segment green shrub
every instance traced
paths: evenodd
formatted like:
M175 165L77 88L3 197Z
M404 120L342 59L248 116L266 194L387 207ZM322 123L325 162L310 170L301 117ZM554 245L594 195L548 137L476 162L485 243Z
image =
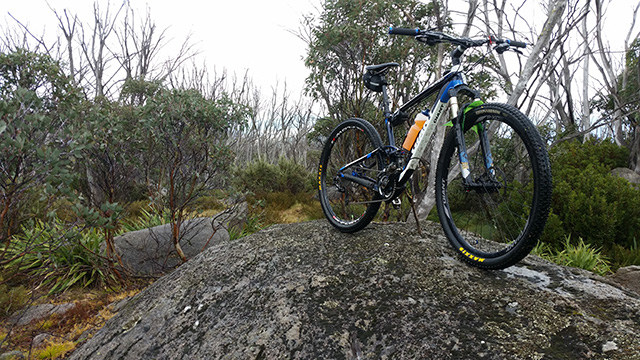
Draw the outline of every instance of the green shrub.
M127 220L122 222L121 227L118 234L122 234L128 232L151 228L165 224L169 222L169 218L168 214L163 215L159 215L153 211L142 208L138 210L138 216L132 219Z
M257 160L240 168L236 168L234 172L234 183L241 191L249 191L255 193L262 193L272 191L277 175L277 167L263 160Z
M2 284L0 287L0 317L7 316L24 307L30 298L29 293L23 285L20 285L12 287L6 284ZM0 278L0 283L4 281Z
M53 342L49 342L45 348L34 351L34 357L37 359L54 359L63 358L66 354L74 349L76 345L70 341L64 341L60 343Z
M602 275L607 274L611 272L611 268L606 257L602 255L600 249L593 248L590 244L585 243L582 238L579 238L578 242L574 244L571 241L571 236L566 236L564 249L555 254L555 262L562 265L575 267L583 269Z
M243 237L250 235L264 228L265 227L262 221L262 214L258 213L256 214L251 214L247 217L247 221L244 227L241 229L232 228L228 229L230 238L230 240L236 240Z
M234 172L235 184L241 191L248 191L257 194L262 194L274 192L289 192L295 194L313 189L314 178L312 173L305 169L302 165L298 164L291 160L281 158L277 164L272 164L264 160L258 160L248 164L241 168L237 168Z
M580 143L576 141L569 142L565 142L553 148L549 155L554 169L561 168L582 169L588 164L597 164L602 166L602 168L610 170L619 167L626 167L628 158L628 150L615 144L611 141L604 140L604 141L591 140L584 143Z
M614 168L626 165L627 150L609 142L592 142L581 144L573 142L562 144L552 150L551 156L554 184L551 220L543 235L543 240L558 250L562 245L562 239L568 234L585 239L592 246L608 252L616 245L626 248L631 248L635 234L640 233L640 192L623 179L613 176L610 171Z
M612 267L616 270L621 267L624 267L634 265L640 265L640 247L639 247L636 239L634 237L633 244L630 248L626 248L619 245L615 245L611 252L612 263L613 261Z
M277 165L278 170L277 189L279 191L289 191L294 194L296 194L314 189L315 176L301 165L292 160L281 158Z

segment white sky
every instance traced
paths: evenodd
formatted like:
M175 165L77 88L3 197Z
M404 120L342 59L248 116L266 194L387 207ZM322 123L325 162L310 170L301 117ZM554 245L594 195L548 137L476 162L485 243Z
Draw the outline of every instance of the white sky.
M315 13L322 0L181 0L177 1L159 0L130 0L138 15L145 16L147 4L151 10L151 16L159 29L169 28L167 32L174 46L179 46L188 34L192 34L191 42L201 51L198 60L206 62L210 71L226 69L241 76L247 69L255 84L267 91L279 81L281 87L285 80L289 88L297 92L302 88L308 72L304 65L303 59L306 53L306 44L290 32L298 30L303 13ZM0 0L0 29L15 22L6 14L11 14L24 23L36 34L45 34L53 37L58 31L55 17L47 4L60 11L66 8L72 13L77 13L82 21L88 22L92 15L93 0ZM604 28L610 39L622 43L631 22L631 12L635 0L613 0ZM112 7L118 6L121 0L112 0ZM456 0L450 0L452 6L459 6ZM531 14L529 21L535 21L535 14ZM104 7L108 0L99 0Z
M303 59L306 53L306 44L290 32L299 30L301 15L316 11L314 5L318 0L216 0L212 1L192 0L169 1L165 0L130 0L139 17L145 16L147 4L151 13L151 17L159 29L168 28L167 33L173 46L179 46L191 32L191 41L200 52L198 63L206 62L209 71L226 69L242 76L247 69L255 84L267 91L279 81L281 89L285 81L289 88L301 89L307 74ZM92 17L93 0L24 0L18 1L0 0L0 29L16 22L6 14L10 13L22 22L36 35L44 34L54 36L58 31L56 18L47 3L61 13L64 8L73 13L77 13L82 21L89 22ZM111 0L112 8L116 8L121 2L117 0ZM101 8L106 9L107 0L100 0Z

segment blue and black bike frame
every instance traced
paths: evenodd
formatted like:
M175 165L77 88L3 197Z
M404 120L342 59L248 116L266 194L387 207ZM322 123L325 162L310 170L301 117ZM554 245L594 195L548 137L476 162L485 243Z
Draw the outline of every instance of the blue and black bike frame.
M378 156L379 152L383 153L387 160L384 172L395 177L394 182L399 189L403 189L405 184L419 164L419 160L422 156L437 125L440 124L445 125L449 119L445 116L449 105L454 115L452 123L456 136L460 166L466 188L474 188L474 183L470 176L467 149L464 138L464 120L467 108L481 104L478 93L466 86L461 66L457 64L447 73L443 77L401 106L394 113L390 112L386 85L382 85L382 101L388 145L377 149L370 153L343 166L339 172L341 177L377 191L382 195L382 191L377 180L360 176L355 173L348 174L344 171L350 167L373 156ZM407 117L407 113L418 104L438 91L439 91L437 99L431 110L431 117L421 130L408 157L408 161L403 164L397 164L399 159L404 158L405 154L396 147L393 127L403 123ZM489 174L493 177L494 171L487 133L480 123L476 128L479 136L481 149L483 153L485 166ZM460 112L457 99L458 94L465 94L475 101L464 106ZM394 166L394 171L388 171L389 166Z

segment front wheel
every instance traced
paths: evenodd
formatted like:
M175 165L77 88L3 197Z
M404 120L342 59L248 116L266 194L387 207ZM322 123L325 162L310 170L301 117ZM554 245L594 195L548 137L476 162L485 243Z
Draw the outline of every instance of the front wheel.
M339 230L343 232L354 232L362 229L374 218L381 204L382 196L370 185L377 184L378 178L384 166L382 154L374 150L380 149L382 142L380 136L370 123L362 119L353 118L345 121L338 125L329 136L324 146L320 159L318 179L319 183L319 197L324 214L330 223Z
M544 228L549 213L552 185L550 165L544 142L531 121L516 108L503 104L485 104L466 112L463 126L464 140L467 147L471 186L463 181L460 166L455 131L450 131L445 139L438 163L436 178L436 204L441 224L448 239L465 261L475 266L488 269L501 269L511 266L525 257L535 245ZM485 152L479 137L483 131L487 134L489 150ZM490 163L494 164L488 170L486 164ZM490 154L488 162L485 153Z

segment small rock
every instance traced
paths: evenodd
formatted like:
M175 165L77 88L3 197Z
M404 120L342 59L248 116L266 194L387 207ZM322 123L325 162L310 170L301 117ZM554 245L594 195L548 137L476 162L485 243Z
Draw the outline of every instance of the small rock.
M508 303L505 310L509 313L513 314L517 314L517 311L519 307L519 303L517 302L512 302Z
M611 351L619 350L618 349L618 347L616 343L612 341L607 341L602 347L602 352L605 353Z
M627 168L616 168L611 171L612 175L625 179L631 183L637 186L640 185L640 175L636 173L632 170Z
M75 307L75 303L64 303L59 305L49 304L42 304L29 307L16 313L9 318L9 323L19 326L23 326L35 321L45 319L53 315L62 315Z
M634 266L621 267L615 274L609 277L617 283L623 286L640 294L640 266Z
M0 354L0 360L20 360L25 359L25 358L24 354L20 351L14 350L16 351L5 352L7 353Z
M51 338L51 334L47 333L42 333L35 336L32 341L32 346L35 348L39 347L44 344L45 344L45 342Z
M114 242L116 250L120 256L126 269L137 275L148 276L159 276L169 272L178 266L182 265L182 261L175 255L175 248L171 239L172 231L170 224L165 224L152 228L129 232L115 238ZM184 222L181 227L180 234L180 243L183 251L188 259L193 258L205 249L219 243L229 241L229 234L226 228L216 225L215 218L195 218Z

